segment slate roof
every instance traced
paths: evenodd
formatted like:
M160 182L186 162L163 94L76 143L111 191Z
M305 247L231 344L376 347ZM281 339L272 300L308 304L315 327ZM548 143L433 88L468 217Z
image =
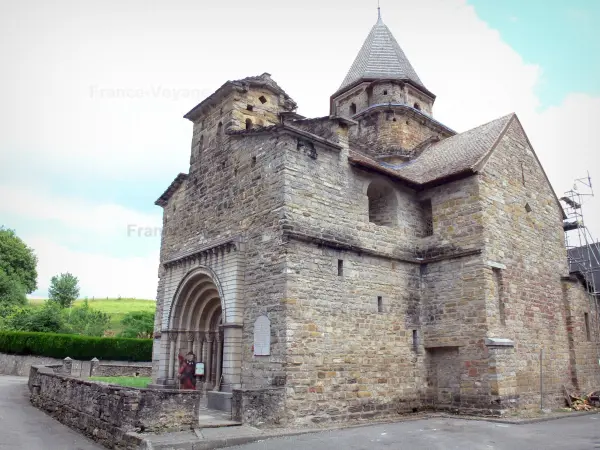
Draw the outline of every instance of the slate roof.
M399 164L392 164L370 158L352 150L349 157L350 161L376 169L379 169L389 174L394 175L414 185L420 185L425 184L465 172L475 172L478 166L494 148L515 115L511 114L460 134L449 137L437 142L432 142L413 160Z
M401 48L388 28L379 17L378 21L371 30L339 89L338 92L350 86L361 79L389 79L406 80L411 81L419 86L424 88L423 84Z
M188 175L184 173L179 173L169 186L159 198L155 201L155 205L163 207L167 205L169 199L179 188L188 177Z
M600 292L600 246L597 244L589 244L591 245L568 249L569 263L570 267L569 268L571 273L579 272L586 277L586 281L591 284L592 280L594 284L596 292Z

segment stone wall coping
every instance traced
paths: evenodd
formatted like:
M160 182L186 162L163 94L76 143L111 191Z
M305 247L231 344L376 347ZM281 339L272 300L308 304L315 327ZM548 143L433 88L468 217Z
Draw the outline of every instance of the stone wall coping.
M268 386L266 387L253 387L241 388L233 389L232 391L233 393L238 392L243 392L241 393L248 392L255 392L276 391L285 391L285 387L278 387Z
M494 347L514 347L514 341L510 339L506 338L486 338L485 341L485 345L489 347L491 346Z
M492 261L487 261L488 266L499 269L506 269L506 265L498 262Z
M201 391L195 390L174 390L151 388L141 388L118 385L100 381L82 379L61 373L57 373L52 370L51 367L61 367L63 366L32 365L31 367L44 375L51 376L56 378L75 381L76 383L90 386L99 385L103 386L115 391L145 391L165 393L169 394L196 395L201 394Z

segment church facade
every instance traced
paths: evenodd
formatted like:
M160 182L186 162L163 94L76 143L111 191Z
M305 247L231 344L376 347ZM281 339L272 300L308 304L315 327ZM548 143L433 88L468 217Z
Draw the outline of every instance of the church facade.
M563 228L564 212L516 115L511 114L460 134L433 118L435 95L426 88L386 25L379 17L339 89L331 96L329 116L307 119L296 113L297 105L268 74L228 82L184 116L194 123L189 172L179 174L156 203L164 209L154 345L154 385L176 387L178 354L194 353L206 372L197 385L210 397L233 402L234 416L242 421L297 425L381 416L429 408L491 414L538 405L542 395L548 407L562 404L562 385L587 389L600 384L596 306L578 281L569 274Z

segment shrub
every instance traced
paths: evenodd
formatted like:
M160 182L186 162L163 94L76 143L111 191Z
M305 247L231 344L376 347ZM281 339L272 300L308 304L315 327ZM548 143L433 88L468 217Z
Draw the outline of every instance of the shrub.
M126 314L121 321L124 329L120 334L120 337L127 337L131 338L138 337L151 337L154 329L154 313L147 311L134 311Z
M61 332L71 334L78 334L90 336L103 336L109 325L110 320L110 316L103 312L90 308L86 298L82 306L63 311L64 321L65 322Z
M90 360L95 357L99 359L127 361L151 361L152 355L152 339L105 338L48 333L0 331L0 352L23 355L33 355L50 357L62 359L68 356L74 359L85 360Z
M64 320L59 307L47 301L41 308L34 308L28 307L15 309L6 319L5 323L6 329L17 331L40 332L58 332L63 328Z

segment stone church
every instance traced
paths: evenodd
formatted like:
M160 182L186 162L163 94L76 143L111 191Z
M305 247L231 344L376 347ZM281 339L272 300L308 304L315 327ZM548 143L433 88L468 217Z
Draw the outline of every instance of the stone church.
M331 94L329 116L307 119L296 112L297 104L267 73L227 82L183 117L194 123L189 171L179 174L155 203L164 209L154 343L153 383L166 387L177 387L178 355L193 351L206 372L198 381L212 407L232 408L234 418L244 422L298 425L377 417L430 408L499 415L511 408L539 407L541 396L548 407L562 405L562 385L583 389L599 387L597 319L593 304L578 280L569 274L563 231L564 211L515 113L459 134L434 118L432 111L436 96L424 84L388 28L379 16L338 90Z

